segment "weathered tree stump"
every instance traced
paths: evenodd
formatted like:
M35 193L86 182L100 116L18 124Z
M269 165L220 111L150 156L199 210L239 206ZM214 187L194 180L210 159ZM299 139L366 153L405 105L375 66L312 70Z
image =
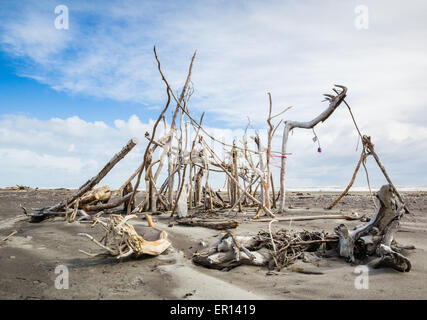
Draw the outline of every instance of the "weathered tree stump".
M399 227L401 217L404 213L403 207L397 198L391 185L387 184L382 186L377 194L380 204L379 208L375 214L367 224L360 226L351 231L343 224L336 227L335 232L339 237L339 254L352 262L367 256L375 254L381 256L381 260L377 267L384 266L389 266L397 270L404 272L408 272L411 268L411 262L405 257L391 248L392 241L395 233Z

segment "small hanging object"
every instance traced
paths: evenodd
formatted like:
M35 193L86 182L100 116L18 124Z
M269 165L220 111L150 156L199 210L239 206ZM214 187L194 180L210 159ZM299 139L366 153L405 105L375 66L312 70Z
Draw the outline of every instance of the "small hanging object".
M314 135L313 140L313 142L317 142L318 146L318 150L317 148L318 153L321 153L322 151L320 144L320 142L318 138L316 133L315 132L313 127L312 130Z

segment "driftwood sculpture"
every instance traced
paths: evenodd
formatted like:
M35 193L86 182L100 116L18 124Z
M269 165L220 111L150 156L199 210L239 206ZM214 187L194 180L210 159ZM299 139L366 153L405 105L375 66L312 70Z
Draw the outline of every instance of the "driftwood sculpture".
M404 272L408 272L411 268L411 264L409 260L398 252L398 248L391 245L395 243L393 240L394 234L399 227L400 220L403 214L403 208L390 185L383 185L377 193L377 197L380 203L376 213L368 223L358 227L351 231L343 224L336 227L335 231L339 238L339 251L340 255L355 263L357 259L362 259L366 256L376 254L381 256L381 260L377 266L390 266L397 270Z
M267 120L268 128L266 141L262 141L257 133L252 137L255 147L252 151L248 145L247 133L250 122L239 145L235 140L232 144L220 141L202 126L204 113L197 122L190 113L189 102L193 92L191 76L196 53L192 56L186 80L178 97L168 82L162 69L155 47L154 54L167 96L166 103L153 125L151 132L144 133L148 141L141 164L115 193L107 185L94 189L113 167L131 151L137 143L137 139L131 139L122 150L111 159L98 174L86 182L71 196L52 206L36 209L31 213L21 206L32 222L38 222L50 216L64 216L70 222L77 220L89 220L103 227L106 233L102 243L86 233L82 234L117 258L144 254L159 255L170 246L166 232L158 229L153 225L150 216L146 215L149 225L160 232L156 241L147 241L127 222L141 212L169 213L175 220L171 224L206 227L221 230L237 228L238 222L230 219L232 211L254 212L253 219L258 219L262 213L273 219L285 211L286 190L285 185L288 134L295 128L310 129L329 118L342 102L346 104L363 144L363 150L350 183L343 193L329 208L333 207L350 190L361 164L366 169L364 161L368 155L372 155L389 183L377 193L380 204L377 212L370 222L350 232L344 224L335 229L336 235L306 231L293 234L283 229L273 233L270 224L276 220L262 219L258 221L270 221L269 230L250 237L241 237L229 232L210 250L194 257L194 262L212 268L231 268L241 264L266 265L280 269L293 263L296 259L304 257L306 252L318 252L319 248L336 248L342 256L353 262L375 253L381 256L380 266L390 266L401 271L409 271L412 265L393 243L393 234L398 227L403 210L409 211L385 170L368 136L362 136L346 101L347 87L337 85L333 95L325 94L329 106L320 114L309 122L285 121L281 152L272 150L274 134L284 120L272 121L286 112L289 107L274 115L272 99L270 92ZM326 216L278 217L280 221L326 219L339 219L354 220L360 217L347 215L330 215ZM281 161L280 186L280 195L275 194L271 166L274 159ZM212 172L221 173L225 179L226 195L212 189ZM199 215L201 211L210 213L227 212L223 218L209 216L208 220ZM145 194L136 206L136 199L141 181L145 182ZM168 116L171 102L176 104L168 126ZM215 151L219 145L223 148L225 156L221 158ZM124 216L113 214L121 211L112 211L122 205ZM163 182L158 180L166 170L167 175ZM163 124L163 132L159 135L158 124ZM99 217L106 213L111 214L107 220ZM190 141L191 132L196 136Z

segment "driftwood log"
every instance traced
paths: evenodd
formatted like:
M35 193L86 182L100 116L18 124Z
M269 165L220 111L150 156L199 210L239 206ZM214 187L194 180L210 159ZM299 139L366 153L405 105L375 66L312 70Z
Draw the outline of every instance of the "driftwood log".
M364 135L362 139L363 140L363 144L367 146L368 151L374 158L385 177L390 187L395 195L400 201L401 202L406 213L410 213L410 212L403 199L392 182L385 168L374 149L374 145L371 141L371 137L369 136Z
M183 218L177 220L177 224L179 225L204 227L212 229L221 230L232 229L237 227L238 226L238 222L233 220L223 220L213 219L209 220L205 219Z
M129 201L132 193L128 193L126 196L113 199L107 203L104 203L92 205L86 205L82 207L87 213L91 212L95 212L108 209L115 208L119 206L124 203ZM126 209L126 204L125 207Z
M361 165L366 158L367 156L365 152L365 148L363 148L361 155L357 164L355 170L353 174L350 182L343 192L342 192L334 202L329 205L326 209L331 210L344 196L348 194L348 192L352 186L356 178L358 171L359 170Z
M271 259L271 255L269 251L265 249L257 251L250 251L250 248L257 246L257 239L254 237L250 237L236 236L230 232L223 236L217 244L206 253L193 256L193 263L209 268L216 269L230 269L243 264L262 266L267 265Z
M403 272L408 272L411 268L411 264L409 260L398 252L392 246L394 234L399 227L400 221L404 211L394 192L394 188L388 184L382 186L376 194L380 204L375 214L367 224L360 226L351 231L343 224L336 227L335 232L339 237L339 253L349 261L353 262L366 256L376 254L381 256L381 260L377 266L378 267L386 265Z
M107 203L109 199L110 199L112 194L110 189L108 185L104 185L104 186L99 187L85 193L79 200L79 206L95 204L99 202Z

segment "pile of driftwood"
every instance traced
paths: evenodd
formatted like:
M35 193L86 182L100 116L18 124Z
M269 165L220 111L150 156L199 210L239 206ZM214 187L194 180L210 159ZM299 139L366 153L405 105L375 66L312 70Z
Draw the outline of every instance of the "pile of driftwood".
M265 215L269 219L276 218L277 213L286 213L285 200L286 193L285 182L288 134L297 128L312 129L319 123L326 121L343 102L347 106L363 145L363 150L350 184L343 193L329 208L333 207L350 190L361 164L365 168L369 187L369 179L365 164L366 158L372 154L388 182L387 190L379 193L379 211L368 224L350 232L344 225L337 227L335 236L306 232L292 235L285 231L262 233L252 237L239 237L229 232L209 254L195 256L195 262L212 267L244 263L257 264L272 264L279 269L290 264L306 252L334 245L339 246L340 254L353 261L359 256L369 255L375 252L383 255L382 263L408 271L411 264L392 247L391 236L401 215L401 210L409 211L391 180L374 149L370 137L361 134L350 108L345 100L347 87L336 85L331 94L325 94L328 107L315 118L308 122L285 121L281 151L272 150L272 141L282 121L272 122L286 112L289 107L273 115L272 95L268 92L267 137L264 142L255 130L254 136L248 137L249 123L239 142L227 143L218 139L203 127L204 113L197 122L190 112L190 100L193 93L191 78L196 53L192 57L185 83L178 96L170 86L162 70L155 47L154 54L159 72L165 87L167 98L166 103L153 125L152 130L144 135L148 142L140 165L121 186L118 190L114 191L107 186L96 187L112 168L134 148L138 141L134 138L102 168L100 172L81 186L73 195L54 205L29 210L22 208L33 222L39 222L49 217L63 216L67 221L88 220L103 227L107 233L102 241L96 241L90 235L84 234L111 254L120 258L129 255L147 253L159 254L170 245L163 230L153 252L151 244L138 235L127 221L141 213L159 214L168 213L179 225L200 226L222 230L235 229L239 223L230 217L237 212L253 212L253 220ZM273 158L280 158L281 165L280 178L280 192L275 191L271 166ZM225 192L214 191L210 178L212 173L223 173ZM225 213L220 220L200 217L200 213L219 213ZM145 184L144 194L138 204L136 198L142 180ZM166 179L159 181L161 172L167 172ZM220 147L225 151L222 157L216 151ZM248 141L252 141L252 148Z
M231 268L242 264L257 265L267 265L271 269L276 268L279 270L295 262L298 258L303 257L304 252L314 252L318 250L322 244L326 244L331 242L336 244L338 240L337 236L332 236L319 232L311 232L305 231L292 234L282 229L275 233L271 233L262 231L255 236L236 236L230 232L223 236L217 244L206 252L197 254L193 257L193 261L197 264L210 268L218 269Z
M305 231L293 234L283 229L273 233L271 229L271 222L269 232L262 232L254 236L236 236L230 232L220 239L216 245L204 252L197 254L192 258L195 263L209 268L222 269L232 268L242 264L257 265L257 266L268 265L270 269L275 268L279 270L293 263L299 258L303 258L305 253L314 252L321 256L326 252L332 249L338 250L340 256L353 263L363 262L368 256L377 255L382 257L375 267L390 267L402 272L410 272L411 264L408 258L401 254L402 249L408 248L399 246L394 239L394 234L398 229L401 217L404 213L403 207L399 202L390 185L383 185L377 194L379 205L378 210L368 223L360 226L351 231L343 224L335 228L336 235L329 235L322 232L311 232Z

